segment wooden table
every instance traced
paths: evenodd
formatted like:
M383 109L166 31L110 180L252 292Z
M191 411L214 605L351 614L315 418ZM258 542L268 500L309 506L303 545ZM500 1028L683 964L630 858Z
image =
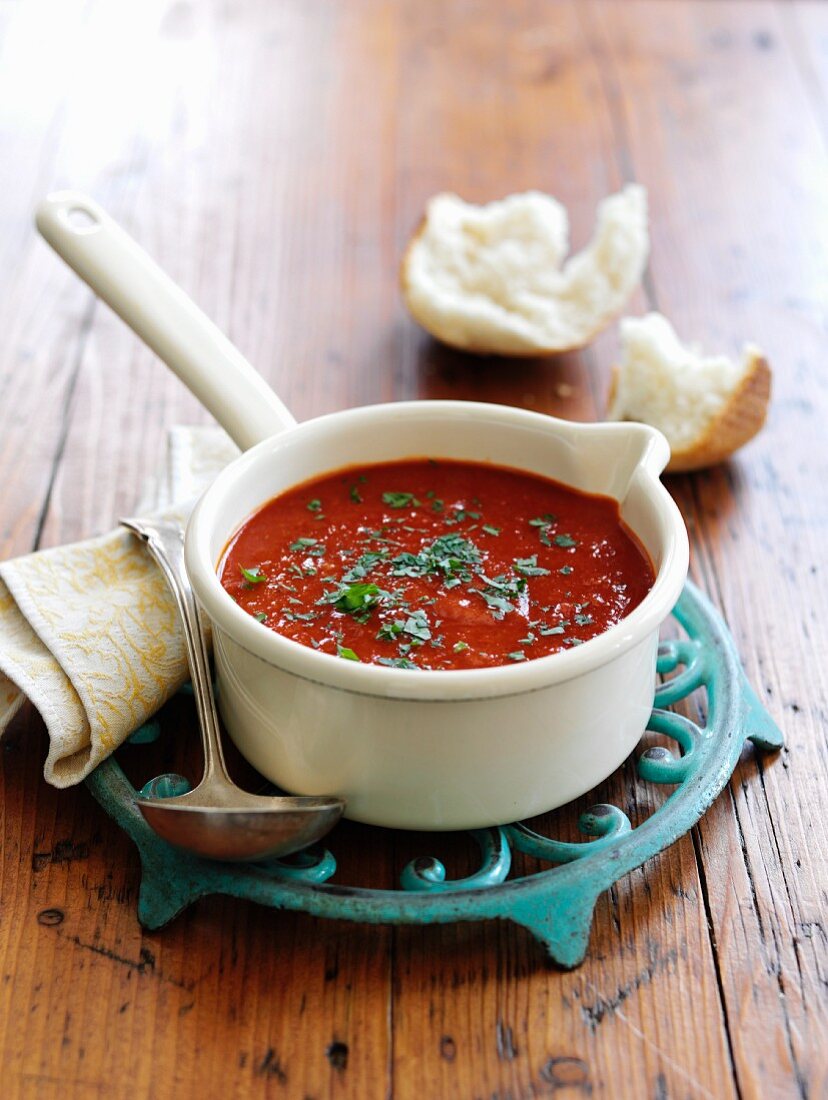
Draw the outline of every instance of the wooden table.
M396 284L397 261L429 195L446 188L478 201L533 187L552 191L571 209L575 244L586 241L598 200L630 178L650 188L653 259L632 311L657 308L712 350L759 342L776 368L773 406L767 430L731 465L668 481L692 532L692 574L728 617L750 676L787 736L787 749L764 760L747 747L731 783L696 830L601 899L586 963L571 974L552 969L530 936L508 924L402 929L336 925L227 901L204 900L161 933L143 934L136 921L137 855L83 787L59 793L42 782L45 739L39 718L27 708L2 744L3 857L0 884L0 1093L10 1097L455 1097L509 1100L543 1096L812 1098L828 1096L826 790L828 559L828 338L828 7L818 3L720 2L271 2L2 2L0 205L0 553L6 557L96 533L133 506L143 474L155 465L169 424L207 420L192 398L35 237L30 216L36 198L60 185L88 189L158 258L262 371L300 418L356 404L415 397L459 397L506 402L579 420L600 417L617 336L613 328L582 354L522 364L472 360L435 346L405 315ZM351 869L392 886L409 842L384 834L366 851L357 828ZM179 704L164 723L193 737ZM597 793L624 799L623 775Z

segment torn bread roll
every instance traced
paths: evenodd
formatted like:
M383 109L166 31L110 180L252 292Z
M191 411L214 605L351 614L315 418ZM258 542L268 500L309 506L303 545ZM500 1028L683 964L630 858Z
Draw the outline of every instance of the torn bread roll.
M771 372L768 362L756 346L746 345L738 362L723 355L707 356L697 347L682 344L668 320L656 312L641 318L625 318L621 323L622 362L613 371L606 419L642 421L661 430L670 444L672 455L666 470L673 472L697 469L722 462L756 435L765 422L771 389Z
M469 204L452 194L440 194L429 201L423 221L407 248L401 267L402 292L411 314L430 334L447 344L472 353L524 357L547 356L584 347L624 308L642 276L649 252L646 190L633 183L599 203L594 237L586 248L563 263L568 251L569 226L566 209L552 196L532 191L481 206Z

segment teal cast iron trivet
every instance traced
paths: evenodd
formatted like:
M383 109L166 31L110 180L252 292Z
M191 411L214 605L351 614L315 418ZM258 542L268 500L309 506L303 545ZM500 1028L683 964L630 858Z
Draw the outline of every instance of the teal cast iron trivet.
M468 878L447 881L443 864L432 858L415 859L403 869L398 891L338 885L331 881L338 867L330 850L301 853L290 861L231 865L203 860L171 847L152 832L133 803L136 792L113 757L98 767L86 781L94 796L138 846L143 872L138 905L139 921L150 930L162 927L196 899L211 894L223 894L323 917L375 923L424 924L501 918L525 926L544 944L555 962L570 968L584 960L596 898L621 877L673 843L697 822L731 777L746 738L763 750L780 749L783 737L746 680L731 637L720 616L697 588L688 582L673 613L689 637L660 644L658 672L682 671L657 689L654 709L648 728L677 742L679 755L664 747L648 747L637 760L637 772L643 781L676 786L664 803L635 829L620 808L602 803L581 816L578 827L595 841L572 844L541 836L520 823L472 832L481 852L480 868ZM707 721L704 727L666 709L701 686L707 690ZM513 849L553 865L545 870L507 881ZM175 777L168 777L169 794L176 793ZM163 784L153 779L156 795Z

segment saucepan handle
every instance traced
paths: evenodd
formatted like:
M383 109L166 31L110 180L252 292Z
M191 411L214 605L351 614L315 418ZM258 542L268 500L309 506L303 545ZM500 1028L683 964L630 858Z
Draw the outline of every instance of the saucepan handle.
M263 379L220 330L100 206L83 194L68 191L51 194L36 210L36 226L44 238L67 263L179 377L243 450L296 423L289 411Z

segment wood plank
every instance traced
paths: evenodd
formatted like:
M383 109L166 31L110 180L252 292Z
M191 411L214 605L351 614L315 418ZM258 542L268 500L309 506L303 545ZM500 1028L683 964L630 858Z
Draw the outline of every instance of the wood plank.
M806 92L780 9L771 4L707 4L676 9L668 27L651 5L600 8L606 54L624 77L619 79L635 162L644 180L655 182L653 271L659 304L685 333L715 347L733 347L750 338L766 349L775 368L772 419L762 436L732 466L673 481L681 506L693 522L697 569L723 609L746 659L746 668L789 737L786 752L767 763L748 752L733 779L729 793L699 825L699 846L739 1082L747 1095L820 1095L826 1087L826 940L821 930L826 897L825 828L821 794L826 788L824 634L826 591L819 579L824 552L826 458L823 427L828 409L822 377L825 261L826 155L814 102ZM633 53L646 63L629 65Z

